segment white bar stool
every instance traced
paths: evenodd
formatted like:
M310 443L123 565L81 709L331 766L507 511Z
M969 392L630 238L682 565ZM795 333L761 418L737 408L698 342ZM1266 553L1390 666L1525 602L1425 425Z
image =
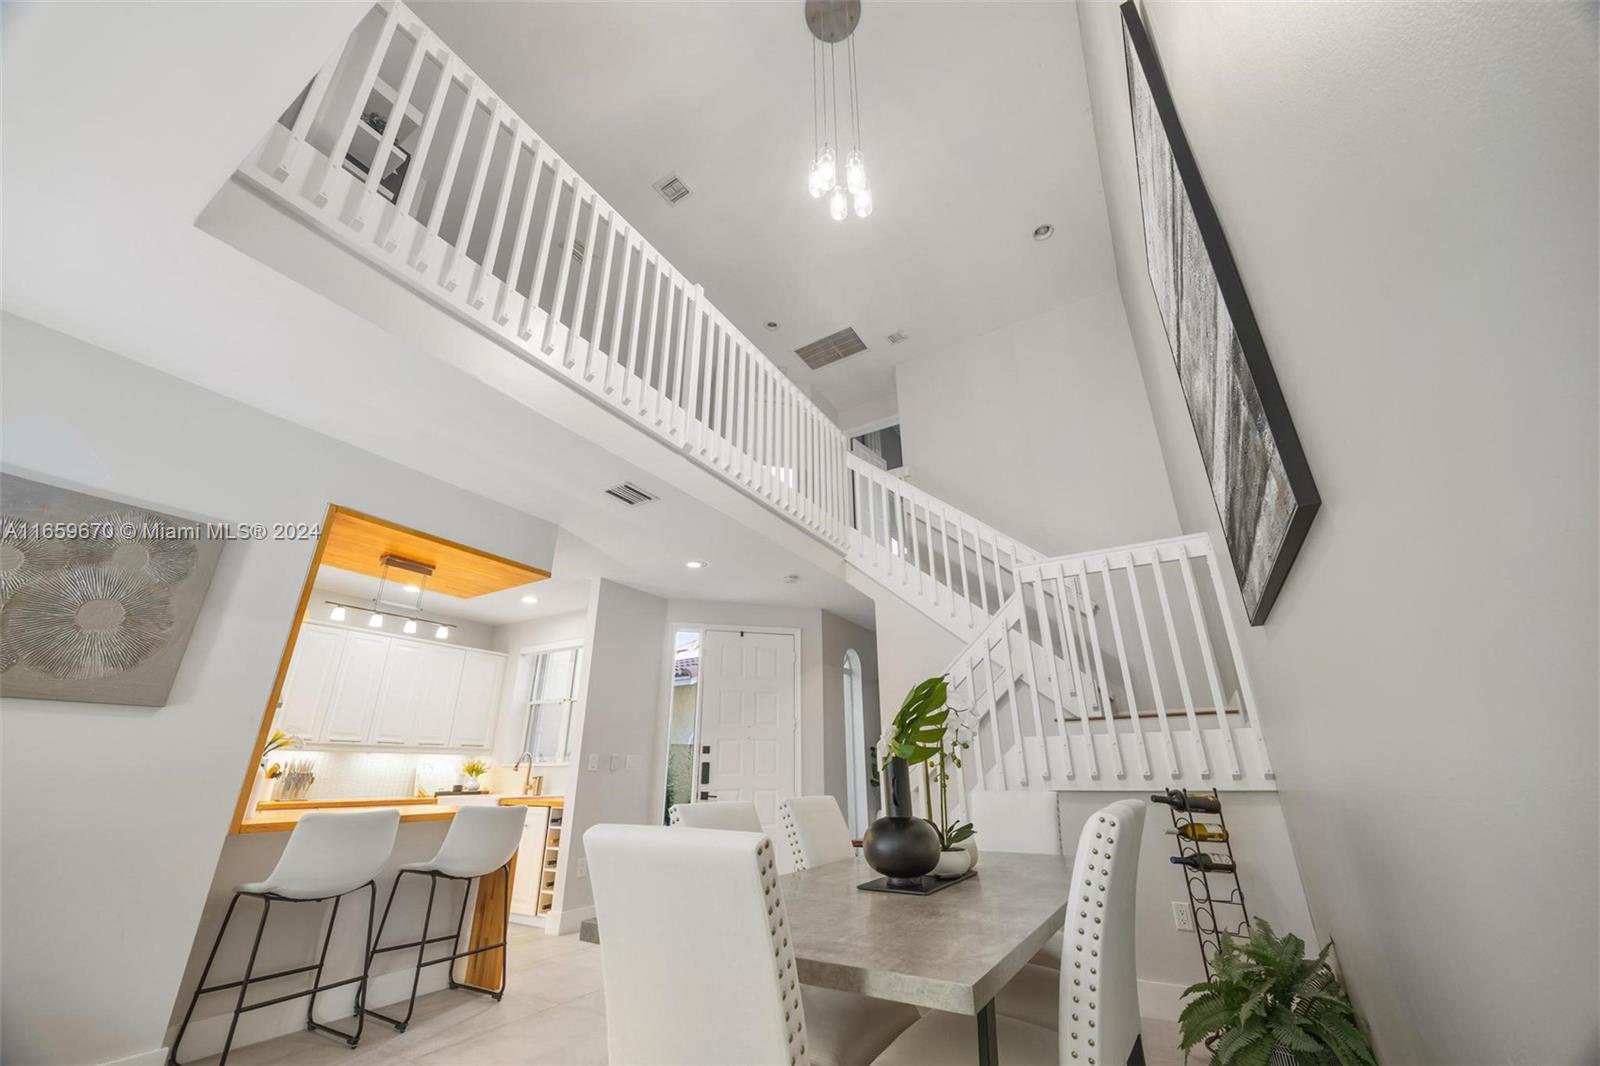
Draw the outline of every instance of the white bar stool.
M275 868L265 880L237 886L167 1059L169 1066L178 1066L177 1051L201 995L235 988L239 989L218 1066L225 1065L241 1013L308 996L307 1027L344 1038L353 1049L360 1041L370 958L367 954L361 975L322 985L320 981L342 896L370 888L366 942L371 943L376 891L376 877L391 854L399 822L398 810L306 814L298 821ZM256 976L253 969L272 904L333 901L320 956L314 964ZM248 896L262 899L263 907L242 979L209 986L205 983L240 898ZM313 1014L317 993L357 983L355 1033L347 1033L315 1021ZM245 997L252 984L312 971L312 988L245 1005Z
M393 886L368 957L368 969L375 954L414 948L417 952L417 963L405 1018L395 1018L370 1008L364 1011L394 1026L397 1031L404 1032L412 1017L422 969L501 948L501 976L498 990L456 981L452 972L448 987L487 994L499 1002L506 988L506 937L509 929L511 884L510 861L518 849L528 807L518 806L472 806L459 808L437 854L429 861L402 865ZM505 905L501 942L463 951L458 948L473 881L496 872L502 873ZM382 947L378 946L397 892L406 874L426 875L429 880L428 903L420 939ZM465 882L455 932L430 938L428 934L439 880ZM430 960L423 959L428 944L450 941L453 952Z

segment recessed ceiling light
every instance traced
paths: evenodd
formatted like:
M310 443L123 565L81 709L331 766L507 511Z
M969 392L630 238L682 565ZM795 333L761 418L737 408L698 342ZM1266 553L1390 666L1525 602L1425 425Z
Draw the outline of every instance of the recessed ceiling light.
M775 331L779 329L779 323L774 320L768 320L764 325L766 330L771 331Z
M1047 240L1053 235L1054 229L1053 225L1047 223L1037 226L1033 232L1033 239L1037 241L1042 241Z
M787 584L792 584L800 581L800 576L797 574L791 573L783 576L782 581Z
M705 560L691 559L685 563L687 568L696 570L705 568L709 565Z
M536 595L528 594L521 597L521 602L524 604L534 604L538 603L538 599Z

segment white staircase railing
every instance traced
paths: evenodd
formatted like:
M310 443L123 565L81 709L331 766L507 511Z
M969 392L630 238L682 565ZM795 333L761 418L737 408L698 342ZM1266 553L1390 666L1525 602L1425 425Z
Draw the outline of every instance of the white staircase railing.
M847 555L852 563L915 604L952 631L971 640L1015 591L1021 566L1041 559L1040 555L975 518L918 489L902 479L851 455L846 460L855 501Z
M248 184L297 213L426 297L726 478L838 548L846 548L850 502L844 434L694 284L663 257L402 3L386 2L374 7L238 170Z
M1273 789L1273 773L1256 719L1256 702L1226 603L1222 573L1208 535L1202 534L1022 564L1017 568L1017 590L951 664L948 674L952 705L965 710L973 728L972 745L953 783L960 810L973 789ZM915 791L927 786L914 774Z
M377 3L238 168L240 180L466 323L747 492L845 554L851 564L970 642L951 666L953 691L980 716L976 757L961 776L962 795L970 788L1273 787L1250 692L1210 539L1198 535L1053 560L850 453L846 436L743 334L400 1Z

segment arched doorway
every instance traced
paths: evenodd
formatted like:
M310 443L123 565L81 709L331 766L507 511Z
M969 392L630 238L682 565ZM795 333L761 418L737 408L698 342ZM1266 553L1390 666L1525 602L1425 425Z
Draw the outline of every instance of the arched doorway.
M865 832L869 819L868 752L865 730L865 705L863 691L861 659L851 648L844 655L842 675L846 732L848 821L853 835L858 838Z

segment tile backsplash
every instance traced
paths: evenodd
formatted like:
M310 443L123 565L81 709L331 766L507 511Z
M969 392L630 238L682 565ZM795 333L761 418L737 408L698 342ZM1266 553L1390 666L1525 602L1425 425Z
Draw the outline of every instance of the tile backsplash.
M460 780L460 767L471 755L403 752L314 751L297 750L286 754L286 761L310 760L314 764L315 781L305 798L310 799L397 797L414 796L420 787L431 795L433 791L450 788Z

